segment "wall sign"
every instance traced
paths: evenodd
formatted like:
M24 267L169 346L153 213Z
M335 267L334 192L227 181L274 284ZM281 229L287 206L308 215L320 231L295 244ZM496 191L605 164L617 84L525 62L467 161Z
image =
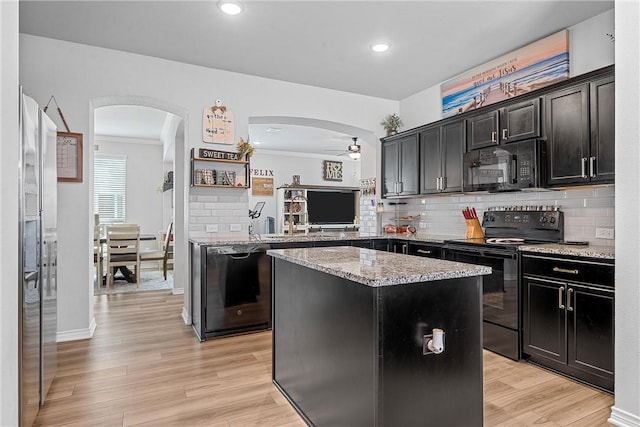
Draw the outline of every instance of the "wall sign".
M267 178L253 177L251 183L252 195L257 196L273 196L273 189L274 187L273 182L273 178Z
M214 150L206 149L199 149L199 157L201 158L223 160L241 160L239 153L235 152L230 152Z
M57 182L82 182L83 174L83 135L79 133L63 132L57 131L57 138L56 150L57 162Z
M448 117L472 110L544 87L569 78L568 30L563 30L472 69L446 82L441 85L442 111L442 117Z
M342 181L343 171L342 162L330 161L325 160L323 163L323 179L329 181Z
M234 124L233 113L227 110L220 100L216 100L215 105L209 108L205 108L203 112L203 142L225 144L234 144Z
M251 168L250 171L251 176L259 176L274 177L274 170L260 169L255 169Z

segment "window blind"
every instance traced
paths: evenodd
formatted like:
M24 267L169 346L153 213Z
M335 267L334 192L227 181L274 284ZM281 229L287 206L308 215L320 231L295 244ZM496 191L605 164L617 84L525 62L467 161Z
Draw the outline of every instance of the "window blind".
M100 223L106 224L126 222L126 156L114 154L100 154L96 153L94 157L94 213L99 214Z

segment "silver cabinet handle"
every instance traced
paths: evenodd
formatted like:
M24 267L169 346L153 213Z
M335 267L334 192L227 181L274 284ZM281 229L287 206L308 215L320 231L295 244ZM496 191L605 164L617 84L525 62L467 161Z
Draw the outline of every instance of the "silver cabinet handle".
M441 177L441 191L444 191L446 188L446 177Z
M591 178L595 178L596 177L595 168L595 162L596 158L592 156L589 160L590 160L590 176Z
M558 267L553 267L553 271L556 272L571 274L577 275L579 274L579 270L577 269L566 269Z
M502 131L502 138L503 140L507 140L508 136L507 135L508 129L504 128Z
M432 254L432 252L433 251L429 250L418 249L417 252L423 254Z
M568 289L567 300L567 311L572 311L574 310L572 306L571 305L571 300L574 289L570 288Z
M402 193L403 191L403 182L399 182L398 185L399 183L399 189L398 193Z
M563 303L563 294L565 289L564 286L558 288L558 308L561 309L565 309L565 307Z
M497 142L497 133L496 131L492 131L491 134L491 142Z
M437 179L436 186L436 190L439 191L441 190L441 177L438 177Z
M586 171L587 158L582 158L581 161L581 170L582 178L588 178Z

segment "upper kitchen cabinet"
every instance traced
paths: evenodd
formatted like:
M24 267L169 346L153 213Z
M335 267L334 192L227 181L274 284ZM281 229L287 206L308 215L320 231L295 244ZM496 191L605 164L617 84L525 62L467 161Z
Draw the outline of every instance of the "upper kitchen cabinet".
M418 185L419 176L418 133L412 133L410 134L394 137L382 141L382 164L383 182L382 197L392 197L418 195L419 190Z
M614 182L614 77L608 76L590 82L551 93L545 97L545 127L549 159L549 186L559 186Z
M462 156L465 138L465 124L463 120L452 122L420 131L420 194L431 194L447 192L462 192Z
M510 104L499 109L485 112L466 118L467 146L468 151L475 149L532 138L540 137L540 98L535 98Z
M609 76L604 78L596 80L590 83L590 105L591 127L591 141L590 146L591 150L589 160L589 173L591 182L613 182L615 177L615 80L614 76Z

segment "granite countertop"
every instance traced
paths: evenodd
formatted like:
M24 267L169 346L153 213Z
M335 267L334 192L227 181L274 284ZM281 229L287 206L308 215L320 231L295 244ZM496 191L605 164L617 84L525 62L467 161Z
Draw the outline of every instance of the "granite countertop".
M266 234L260 235L260 239L251 239L247 236L243 237L215 238L208 237L204 238L191 238L190 242L202 245L225 245L255 243L307 242L345 240L355 240L386 239L390 238L408 241L428 243L442 243L446 240L459 239L461 236L453 236L422 234L407 234L403 233L391 234L362 234L359 232L317 232L306 235L301 233L290 236L273 234L271 235Z
M531 252L548 254L585 257L589 258L613 260L615 259L615 247L611 246L596 246L588 245L584 246L550 243L548 244L524 245L518 247L518 249L523 252Z
M291 249L269 250L268 255L369 286L376 287L396 285L486 275L491 273L491 267L475 265L422 257L409 257L405 255L352 247L340 246L338 247Z

